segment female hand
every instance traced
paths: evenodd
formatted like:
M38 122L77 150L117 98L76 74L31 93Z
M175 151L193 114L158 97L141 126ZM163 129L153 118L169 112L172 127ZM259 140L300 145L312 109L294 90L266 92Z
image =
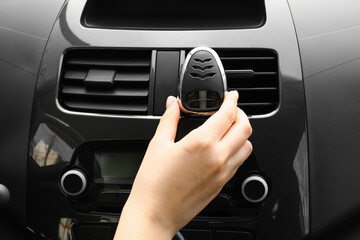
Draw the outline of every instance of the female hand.
M131 193L121 215L115 239L170 239L208 204L220 191L227 181L231 179L237 170L250 154L252 150L252 146L248 139L252 132L251 126L245 113L237 107L238 92L232 91L226 94L222 107L202 125L191 132L178 142L174 143L180 114L179 102L173 97L169 97L167 101L167 109L161 119L155 134L149 145L143 161L135 179Z

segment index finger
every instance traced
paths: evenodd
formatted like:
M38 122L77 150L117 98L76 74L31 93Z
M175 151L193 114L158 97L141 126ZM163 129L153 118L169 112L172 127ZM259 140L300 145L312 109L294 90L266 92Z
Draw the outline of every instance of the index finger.
M229 91L225 96L224 101L219 110L208 119L206 120L204 124L197 129L204 134L204 137L208 137L215 140L220 140L225 134L228 130L233 124L236 118L237 110L237 101L239 96L237 91Z

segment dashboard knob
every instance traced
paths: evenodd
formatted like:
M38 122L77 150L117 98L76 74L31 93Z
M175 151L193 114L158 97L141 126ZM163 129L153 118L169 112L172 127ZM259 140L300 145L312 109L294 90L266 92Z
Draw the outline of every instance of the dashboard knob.
M83 171L79 169L73 169L66 171L61 177L60 182L60 186L62 190L65 194L69 196L74 197L81 195L85 190L87 185L87 180L86 173Z
M173 238L172 240L185 240L185 239L181 233L179 232L177 232L177 233Z
M9 203L10 197L10 193L8 189L5 185L1 184L0 185L0 208L4 207Z
M257 174L253 174L246 178L243 182L241 188L241 192L243 196L248 202L253 203L258 203L262 201L267 197L269 190L269 188L266 180L262 176Z

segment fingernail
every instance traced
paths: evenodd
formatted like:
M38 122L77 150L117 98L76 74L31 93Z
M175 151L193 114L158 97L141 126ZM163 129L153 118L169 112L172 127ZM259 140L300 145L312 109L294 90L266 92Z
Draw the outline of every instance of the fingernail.
M235 90L233 90L228 93L231 98L235 98L237 100L239 96L238 92Z
M166 108L167 108L173 103L175 98L172 96L168 96L167 100L166 101Z
M239 97L239 94L237 90L233 90L234 94L234 96L236 99L237 101Z

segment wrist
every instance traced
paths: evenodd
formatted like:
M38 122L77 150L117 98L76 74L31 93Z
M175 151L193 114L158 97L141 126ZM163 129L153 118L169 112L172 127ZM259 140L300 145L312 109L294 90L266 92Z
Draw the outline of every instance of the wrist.
M172 229L161 221L161 216L157 216L150 211L146 206L147 205L137 201L130 196L123 209L120 218L116 233L114 240L119 240L123 239L132 240L142 239L143 240L148 239L171 240L177 231Z

